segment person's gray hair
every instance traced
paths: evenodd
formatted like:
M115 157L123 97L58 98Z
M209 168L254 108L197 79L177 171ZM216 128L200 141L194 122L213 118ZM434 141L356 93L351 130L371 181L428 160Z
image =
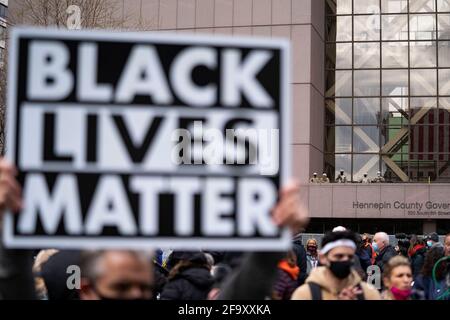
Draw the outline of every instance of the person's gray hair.
M105 255L116 250L92 250L90 251L83 251L81 254L80 262L81 276L87 279L92 282L94 282L100 277L101 277L105 270L104 271L103 259ZM142 261L151 262L152 255L140 251L124 250L122 252L130 254Z
M379 232L374 235L377 236L378 234L379 239L380 237L382 241L385 245L389 245L389 237L387 233L383 232Z

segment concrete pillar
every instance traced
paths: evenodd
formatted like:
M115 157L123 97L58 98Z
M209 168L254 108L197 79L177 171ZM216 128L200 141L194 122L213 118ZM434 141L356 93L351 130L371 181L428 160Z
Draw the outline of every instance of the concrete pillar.
M424 220L423 223L423 234L428 234L434 232L436 232L437 228L436 225L436 221L430 220Z

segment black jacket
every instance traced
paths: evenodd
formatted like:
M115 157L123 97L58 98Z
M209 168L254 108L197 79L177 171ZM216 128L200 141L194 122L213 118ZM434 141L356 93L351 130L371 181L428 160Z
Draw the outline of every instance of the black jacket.
M299 286L303 285L308 275L307 272L307 260L306 251L302 243L301 238L302 237L296 237L295 239L294 237L292 249L295 253L297 257L297 265L300 269L300 273L297 280Z
M375 264L379 266L381 270L382 273L384 269L384 265L393 257L399 255L391 245L388 245L380 251L380 252L377 256L375 262Z
M183 270L167 283L163 289L160 299L163 300L206 300L208 294L214 282L214 280L208 269L199 267L191 267L191 268Z
M36 296L34 286L34 279L32 274L33 256L33 252L30 250L22 250L8 249L4 248L3 241L0 240L0 300L29 300L36 299ZM0 230L0 238L2 234Z
M415 279L420 273L424 263L425 257L427 251L426 247L425 247L418 249L411 257L411 264L413 275Z
M253 252L245 254L240 265L227 280L223 284L217 300L262 300L271 295L272 288L277 276L277 263L287 254L281 251L279 252Z

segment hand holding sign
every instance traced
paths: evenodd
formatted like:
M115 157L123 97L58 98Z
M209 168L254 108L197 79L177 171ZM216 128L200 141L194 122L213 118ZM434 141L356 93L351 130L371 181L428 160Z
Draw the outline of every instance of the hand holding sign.
M21 195L21 189L18 183L15 178L15 176L17 173L16 168L4 159L0 158L0 216L5 209L10 209L15 212L20 210L22 206Z
M309 221L308 211L303 205L300 200L299 193L299 184L296 182L290 182L284 187L280 191L280 200L277 205L273 210L272 214L274 223L280 226L285 226L290 228L293 234L298 233L299 229L306 227Z

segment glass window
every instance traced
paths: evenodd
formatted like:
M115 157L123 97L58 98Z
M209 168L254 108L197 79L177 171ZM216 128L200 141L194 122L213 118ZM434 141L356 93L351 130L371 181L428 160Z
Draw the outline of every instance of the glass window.
M388 98L382 98L382 124L388 126L402 126L407 124L409 116L408 111L408 98L394 97Z
M352 12L352 0L338 0L334 1L337 2L336 6L336 10L337 14L351 14ZM328 0L327 2L329 2Z
M410 0L409 5L409 11L412 12L435 12L435 0Z
M354 96L380 96L380 70L354 70Z
M370 16L364 15L362 16L354 16L354 41L378 41L380 38L380 15L372 15Z
M380 113L380 98L354 98L354 123L356 124L373 125L377 125L379 121Z
M0 5L0 18L2 18L6 19L7 17L7 7L5 5L1 4Z
M431 67L436 67L436 45L434 41L433 42L429 41L425 42L421 41L411 42L410 45L410 68Z
M353 129L353 152L379 152L379 135L380 131L378 126L354 126Z
M352 131L352 127L350 126L336 126L335 129L335 151L336 153L340 153L351 152L352 142L351 143Z
M434 15L424 14L411 14L410 17L410 40L430 40L435 39L436 28L435 17Z
M450 69L441 69L437 72L439 72L439 95L450 95Z
M450 98L442 98L442 96L439 100L439 108L442 109L448 110L450 113ZM449 123L450 125L450 122Z
M448 125L450 122L450 113L445 110L440 116L442 120L442 121L446 121L446 124L437 126L438 144L438 146L436 151L442 153L450 153L450 125ZM450 154L447 154L446 158L450 161ZM440 156L441 160L443 160L443 156Z
M408 68L408 42L384 42L382 45L382 64L383 68Z
M379 171L379 154L353 154L353 180L356 181L363 178L363 174L367 174L369 178L373 178L377 176L377 171Z
M450 67L450 41L439 41L439 67Z
M437 106L435 97L431 97L429 98L410 98L410 123L413 124L421 123L423 122L423 118L427 116L430 112L430 110L436 109Z
M351 41L352 39L352 17L350 16L339 16L337 17L336 18L336 41Z
M352 43L337 43L333 44L327 45L327 58L331 60L333 65L337 69L352 69Z
M407 15L383 15L382 18L382 40L408 40L408 19Z
M434 157L437 161L437 155L432 153L438 152L438 148L439 126L435 125L416 125L414 126L410 126L410 152L412 153L411 158L417 160L433 160Z
M441 12L450 12L450 0L437 0L437 10Z
M438 17L438 38L441 39L450 39L450 14L439 14Z
M326 105L327 109L330 113L331 119L327 119L327 124L346 125L352 125L352 98L337 98L333 100L329 99L326 100Z
M382 0L381 4L382 6L382 12L385 13L399 13L403 12L406 13L407 11L408 0Z
M347 179L350 179L351 167L351 155L349 154L337 154L335 157L335 178L340 174L340 170L344 170L344 173L347 177Z
M401 69L399 70L382 70L382 96L403 96L408 95L408 69Z
M352 94L352 72L350 71L336 71L335 74L335 82L327 91L326 95L329 96L351 96Z
M363 1L357 0L355 1L354 2L354 13L356 14L375 13L379 13L380 11L379 4L379 0L367 0Z
M427 69L429 70L410 70L410 87L411 85L410 91L411 95L415 96L428 95L436 95L436 70Z
M380 68L380 46L378 42L374 43L368 43L365 42L361 43L354 43L354 68Z

